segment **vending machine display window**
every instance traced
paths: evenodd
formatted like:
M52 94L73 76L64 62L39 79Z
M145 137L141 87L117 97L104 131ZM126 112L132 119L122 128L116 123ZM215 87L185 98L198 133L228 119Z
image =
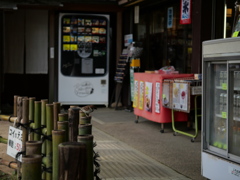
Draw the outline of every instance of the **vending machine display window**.
M61 73L65 76L72 76L76 77L81 76L103 76L107 73L108 57L107 58L108 50L108 45L107 41L108 35L108 19L103 16L80 15L74 14L76 15L65 15L61 17L61 52L61 63L60 61Z

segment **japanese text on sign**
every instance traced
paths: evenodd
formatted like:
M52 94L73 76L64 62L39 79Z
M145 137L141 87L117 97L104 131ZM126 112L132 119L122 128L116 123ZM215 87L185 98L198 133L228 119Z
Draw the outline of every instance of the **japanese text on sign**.
M10 126L9 128L8 139L7 154L14 158L16 158L16 154L20 152L21 152L22 148L22 130L18 129L14 127ZM19 155L18 160L21 161L21 156L20 157Z

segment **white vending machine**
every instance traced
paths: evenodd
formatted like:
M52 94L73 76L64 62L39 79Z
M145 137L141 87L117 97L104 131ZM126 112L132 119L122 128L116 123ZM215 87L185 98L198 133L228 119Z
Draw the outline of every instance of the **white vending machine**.
M89 104L100 105L100 104L108 106L109 88L109 15L95 14L62 13L59 16L59 44L58 77L58 102L67 105L85 105Z
M213 180L240 180L240 38L236 37L237 38L230 38L203 42L203 65L203 80L202 113L202 175L207 178Z

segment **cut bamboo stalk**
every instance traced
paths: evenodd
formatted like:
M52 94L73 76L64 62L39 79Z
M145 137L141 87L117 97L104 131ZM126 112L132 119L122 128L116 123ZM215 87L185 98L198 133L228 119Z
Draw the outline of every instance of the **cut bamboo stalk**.
M68 114L66 113L60 113L58 114L59 118L58 116L58 121L68 121Z
M42 159L41 155L27 155L22 157L22 180L41 180L41 165Z
M34 97L30 97L29 100L29 120L34 120L34 101L37 99Z
M54 130L57 130L58 114L60 113L60 108L61 104L58 102L53 102L54 114Z
M91 116L87 116L89 117L80 117L79 122L79 124L83 125L86 124L90 124L91 122Z
M34 154L38 155L42 155L41 154L42 141L27 141L26 144L26 155L36 155Z
M22 151L25 152L26 150L26 141L28 141L28 130L29 124L28 126L29 120L29 101L26 97L23 101L23 107L22 124L26 126L22 128Z
M45 135L47 134L46 121L46 104L48 103L48 99L44 99L42 100L41 101L42 105L41 106L41 125L45 127L45 128L42 129L42 134ZM46 153L46 141L43 141L42 146L42 153L45 157ZM44 171L42 174L42 179L46 179L46 174Z
M29 121L33 121L34 122L34 101L37 99L34 97L30 97L29 100ZM29 138L30 141L33 141L34 139L34 133L30 133ZM34 123L31 124L30 125L31 128L35 128L34 125Z
M0 115L0 120L7 121L9 121L13 123L17 121L17 117L12 117L8 115Z
M69 127L68 123L69 125L68 121L58 121L58 130L65 130L65 140L68 141L69 137L68 139L69 129L68 131Z
M8 144L6 143L8 143L8 139L6 139L0 136L0 143Z
M17 117L17 100L19 96L17 95L14 96L14 101L13 114L14 117Z
M23 98L19 96L17 99L17 119L15 123L14 121L14 126L16 126L16 122L17 123L21 122L22 116L22 112Z
M52 175L53 180L58 179L59 171L59 166L58 168L59 162L59 156L58 145L66 141L65 136L65 132L66 134L65 130L54 130L52 131L52 135L53 153L52 157L53 161L52 172L53 177Z
M4 165L17 170L18 168L18 166L16 162L13 162L6 160L0 158L0 164L3 165Z
M34 104L34 127L38 133L36 133L34 133L34 139L32 140L37 141L39 141L41 139L41 135L39 134L40 132L41 134L41 129L40 131L41 125L41 101L35 101Z
M80 142L86 144L87 152L87 156L86 154L87 160L87 175L86 180L93 180L94 175L93 174L93 135L82 135L80 136L79 134L78 138L78 142Z
M51 136L52 134L54 120L53 117L53 104L46 104L46 115L47 131L47 136ZM47 159L46 168L48 168L52 167L52 141L48 139L47 138L46 145L46 157ZM52 178L52 174L48 172L46 174L46 180L51 180Z
M81 135L85 135L92 134L92 124L83 124L85 125L79 124L79 133L77 134Z

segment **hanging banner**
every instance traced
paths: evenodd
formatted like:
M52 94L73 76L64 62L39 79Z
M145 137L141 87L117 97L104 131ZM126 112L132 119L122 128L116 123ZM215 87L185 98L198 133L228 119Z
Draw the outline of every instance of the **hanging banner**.
M167 11L167 28L172 28L173 26L173 7L169 7Z
M181 4L180 17L180 24L191 24L191 0L181 0Z

